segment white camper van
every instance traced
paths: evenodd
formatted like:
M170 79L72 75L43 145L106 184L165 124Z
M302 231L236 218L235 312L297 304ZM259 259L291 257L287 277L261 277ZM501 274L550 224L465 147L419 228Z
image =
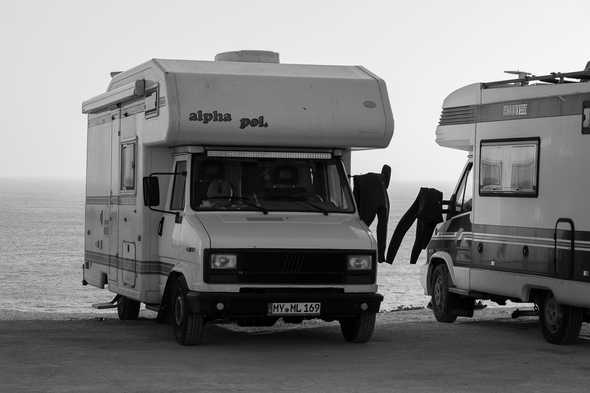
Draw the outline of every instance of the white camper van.
M452 322L459 316L473 316L474 299L490 299L503 305L506 300L535 303L545 338L551 343L571 343L578 337L581 321L587 321L590 308L590 212L587 195L590 190L590 87L590 73L588 69L580 72L558 73L537 77L521 73L517 79L468 85L454 92L445 99L439 125L436 131L436 141L440 146L467 151L468 160L449 202L446 221L438 226L428 246L426 267L423 278L423 286L432 298L431 304L436 318L443 322Z
M83 102L82 111L88 115L88 145L83 283L107 289L117 294L113 302L121 319L137 319L141 302L158 313L158 320L172 322L176 339L182 344L201 343L205 323L216 321L234 321L241 325L271 325L279 318L295 323L311 318L339 321L346 341L365 342L370 339L382 296L376 293L376 239L360 220L349 186L351 150L386 148L393 134L393 120L384 81L362 67L280 64L275 52L244 51L219 54L214 61L152 60L114 76L105 93Z

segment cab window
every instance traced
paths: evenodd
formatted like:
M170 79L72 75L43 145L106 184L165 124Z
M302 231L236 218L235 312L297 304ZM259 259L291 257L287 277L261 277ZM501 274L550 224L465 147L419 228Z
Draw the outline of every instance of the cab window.
M173 210L184 210L185 202L185 196L186 174L186 161L180 161L176 163L175 170L176 175L174 177L173 186L170 209Z
M467 176L464 189L464 192L461 205L461 212L466 212L472 210L473 189L474 187L473 178L473 174L474 170L470 169Z
M454 215L464 213L472 210L473 186L473 176L472 163L469 163L466 168L461 179L461 181L457 189L455 196L454 205L453 204Z

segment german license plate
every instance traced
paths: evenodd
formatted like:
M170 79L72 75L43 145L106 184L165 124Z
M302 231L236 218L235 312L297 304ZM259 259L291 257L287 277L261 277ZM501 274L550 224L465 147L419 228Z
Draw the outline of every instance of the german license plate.
M269 311L269 315L319 315L321 310L321 303L317 302L288 302L286 303L269 303L268 307Z

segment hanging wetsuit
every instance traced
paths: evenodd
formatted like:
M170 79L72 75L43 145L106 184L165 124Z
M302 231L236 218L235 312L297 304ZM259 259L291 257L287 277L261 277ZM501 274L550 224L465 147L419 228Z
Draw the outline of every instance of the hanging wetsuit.
M416 237L411 254L410 263L415 264L421 251L426 248L432 236L434 229L438 223L443 221L442 214L442 193L436 189L428 188L421 188L417 198L400 220L392 236L387 252L386 262L392 263L401 244L402 239L413 223L417 219Z
M375 173L370 173L354 176L354 188L353 192L355 200L359 210L359 214L361 219L367 226L371 225L376 217L378 218L377 231L378 255L378 261L381 262L385 259L385 250L387 239L387 225L389 213L389 198L387 193L387 189L390 180L391 168L384 164L381 174Z

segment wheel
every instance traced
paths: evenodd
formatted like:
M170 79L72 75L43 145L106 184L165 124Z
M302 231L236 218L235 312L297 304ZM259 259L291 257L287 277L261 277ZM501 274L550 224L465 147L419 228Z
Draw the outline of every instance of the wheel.
M121 297L117 304L117 308L118 314L120 320L134 320L138 319L140 308L140 302L126 297Z
M346 341L354 343L365 343L369 341L373 335L376 318L376 312L362 312L358 317L339 320L340 324L341 330L343 336Z
M191 312L187 305L185 296L187 289L182 279L179 279L174 290L172 314L172 322L175 339L180 345L197 345L202 343L205 323L203 315L201 314Z
M432 294L431 299L432 309L436 319L440 322L451 323L455 321L457 316L453 309L457 300L455 294L449 292L449 275L445 265L441 264L441 265L436 266L433 272L432 283Z
M583 318L583 310L579 308L570 306L560 305L556 300L552 294L549 294L541 301L539 317L544 338L549 342L555 344L572 344L577 340L580 331Z

